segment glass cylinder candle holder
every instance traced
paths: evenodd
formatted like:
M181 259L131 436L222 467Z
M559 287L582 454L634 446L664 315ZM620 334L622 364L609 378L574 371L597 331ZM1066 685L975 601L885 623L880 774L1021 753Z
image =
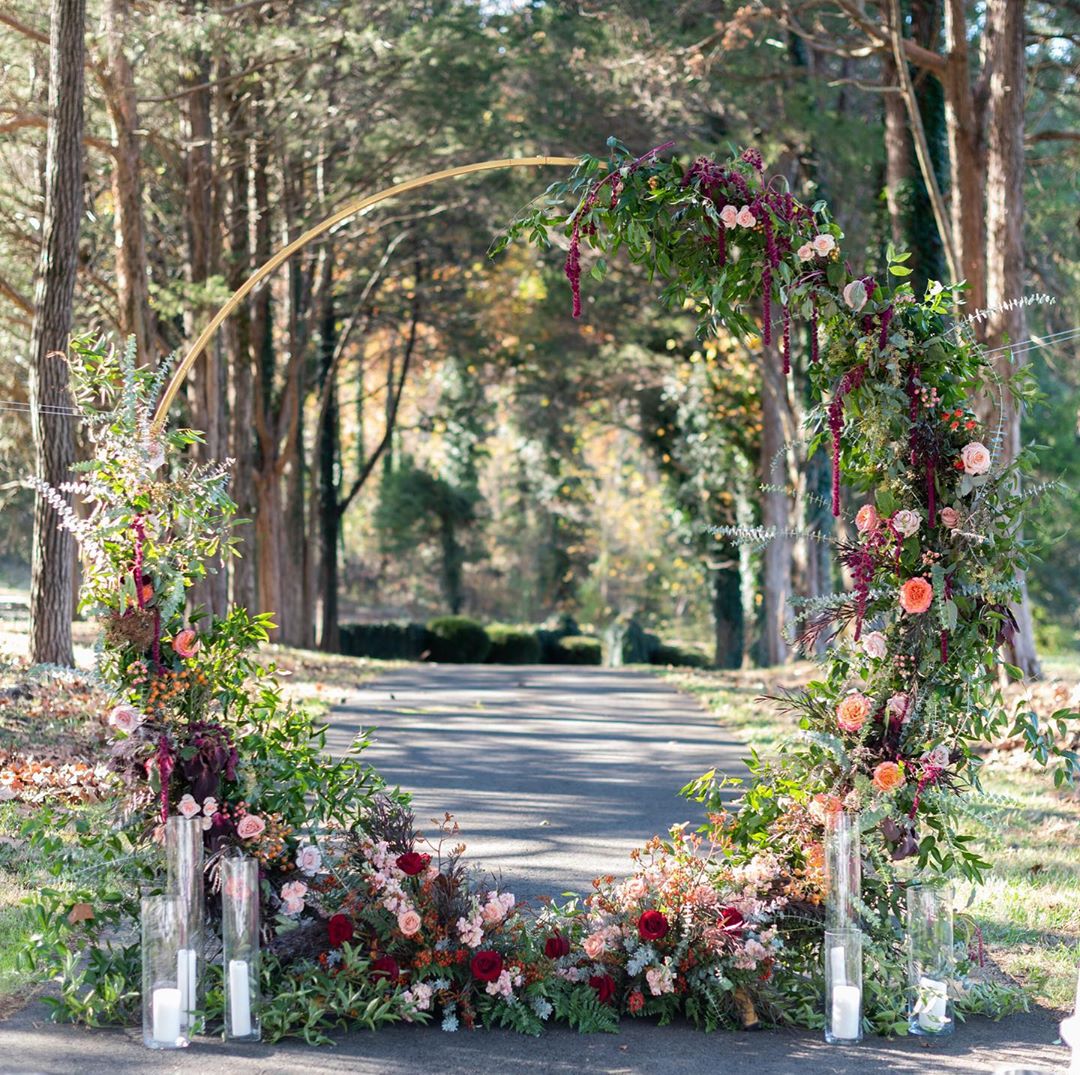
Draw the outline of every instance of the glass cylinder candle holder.
M172 895L143 897L141 904L143 1041L147 1047L160 1050L182 1048L189 1044L189 1032L182 1020L182 991L178 973L178 953L181 948L181 921L184 914L180 900Z
M857 929L859 924L858 904L861 898L861 848L858 816L845 811L834 811L826 815L825 843L826 929L835 931Z
M859 929L826 930L824 950L826 991L825 1026L825 1040L831 1044L852 1044L862 1040L862 933Z
M259 1016L260 991L259 982L259 891L258 863L254 858L239 856L223 859L221 864L223 912L222 934L225 1005L225 1035L227 1039L243 1041L260 1041L261 1035Z
M190 1030L195 1029L198 1013L202 1009L201 962L203 957L204 889L204 851L202 819L171 816L166 824L167 889L180 900L182 908L181 942L177 957L178 967L177 974L182 996L182 1023Z
M907 933L909 964L909 1032L916 1035L937 1036L952 1033L955 1027L949 990L954 973L954 941L951 890L946 886L911 884L907 890Z

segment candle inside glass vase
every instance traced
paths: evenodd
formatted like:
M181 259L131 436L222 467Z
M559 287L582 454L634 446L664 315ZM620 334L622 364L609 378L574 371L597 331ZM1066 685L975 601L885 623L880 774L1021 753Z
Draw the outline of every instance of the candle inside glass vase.
M237 856L223 859L221 863L222 896L223 964L225 984L225 1036L231 1040L260 1041L261 1029L258 1018L259 998L259 894L258 862L252 858Z
M862 935L859 930L826 931L825 936L826 1021L825 1040L831 1044L851 1044L860 1041L862 1036L862 958L861 947Z
M179 955L183 909L180 899L171 895L146 897L141 902L142 993L143 1037L145 1046L161 1050L183 1048L189 1044L188 1029L183 1018L183 990L178 972L180 964Z

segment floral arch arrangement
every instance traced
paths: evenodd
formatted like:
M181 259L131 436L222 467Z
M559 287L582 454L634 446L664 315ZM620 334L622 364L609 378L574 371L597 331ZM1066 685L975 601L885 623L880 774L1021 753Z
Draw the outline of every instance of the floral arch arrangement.
M265 1035L323 1041L335 1028L438 1017L444 1026L504 1025L535 1034L552 1017L584 1030L614 1030L622 1013L669 1021L681 1013L707 1029L768 1021L820 1026L823 836L826 817L842 809L859 815L868 867L861 908L869 940L866 1016L883 1034L904 1026L900 862L926 875L980 878L987 868L963 830L979 780L976 745L1003 732L1021 736L1061 782L1078 776L1078 757L1055 744L1068 713L1042 724L1028 711L1007 712L995 681L996 651L1011 622L1008 606L1027 552L1019 536L1023 458L1004 463L1001 431L980 427L971 403L983 391L1031 396L1023 375L1000 386L986 355L953 321L955 293L936 284L918 298L904 280L906 255L890 253L885 279L856 274L841 257L842 233L821 202L809 207L766 179L762 159L753 149L726 163L700 157L687 168L655 151L635 159L613 142L610 161L587 157L506 235L544 243L553 227L568 237L566 270L578 314L583 243L611 256L619 251L664 279L666 301L696 310L703 330L780 338L778 361L790 369L794 323L808 326L808 367L816 405L807 419L812 446L833 453L833 514L842 511L841 481L860 496L853 541L836 543L854 586L800 608L801 638L830 640L821 677L785 702L799 713L800 733L773 762L756 761L736 815L723 810L711 775L688 789L707 806L709 822L695 835L678 830L642 850L627 880L602 879L588 898L526 916L510 894L480 885L466 869L453 820L429 842L416 833L406 797L390 795L357 756L327 762L319 725L283 700L274 676L248 654L266 636L269 619L236 608L222 619L186 615L185 591L228 542L227 468L184 466L179 456L198 434L164 430L155 413L166 373L135 369L133 357L87 339L75 342L72 373L97 449L72 491L92 506L85 521L44 488L82 544L87 566L84 605L104 621L97 671L115 697L113 767L126 804L113 833L65 832L61 814L42 809L32 827L44 855L75 860L88 880L80 888L40 893L29 962L61 982L57 1016L97 1024L131 1019L138 1002L138 945L129 939L140 885L162 885L161 825L174 814L202 818L208 862L208 916L221 916L217 863L237 848L260 860ZM972 988L964 1001L970 1009L1002 1005L1001 993ZM207 1025L221 1025L221 982L206 993Z

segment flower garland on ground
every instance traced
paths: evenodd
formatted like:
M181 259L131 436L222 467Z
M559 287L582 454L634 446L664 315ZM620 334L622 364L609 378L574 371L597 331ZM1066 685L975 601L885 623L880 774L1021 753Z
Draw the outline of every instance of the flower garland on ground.
M687 170L654 152L633 160L616 147L609 168L591 158L515 229L542 241L553 224L569 234L567 269L579 313L581 242L611 251L619 247L667 279L666 299L698 309L703 326L754 335L759 300L767 339L775 303L783 325L780 362L790 369L793 317L811 325L810 372L820 405L809 419L815 443L830 441L836 462L833 507L840 511L839 476L869 498L858 513L858 542L838 547L857 585L803 610L803 637L832 636L825 677L786 702L799 710L804 734L771 765L756 761L737 816L726 814L711 776L686 790L708 804L707 842L679 831L646 847L629 879L602 878L587 900L526 917L511 894L477 883L461 859L451 819L434 846L415 833L405 800L391 797L356 757L329 762L313 718L284 704L274 681L248 654L266 635L269 619L237 608L221 619L186 616L186 592L228 544L227 466L177 468L169 459L197 438L186 430L151 438L148 418L165 376L135 369L133 357L85 339L76 343L72 375L97 448L82 480L67 488L93 507L84 521L54 491L41 487L83 546L86 574L84 606L104 622L98 673L114 695L112 768L127 782L124 816L108 839L85 831L65 840L63 815L44 809L35 821L38 846L55 860L96 854L97 878L64 892L42 893L30 960L62 982L57 1015L97 1023L131 1018L137 1004L138 946L116 940L130 932L140 883L161 884L161 822L173 813L202 820L209 859L208 921L220 913L216 881L219 856L241 850L260 861L266 1035L324 1041L334 1028L439 1017L444 1028L502 1024L535 1034L551 1016L584 1030L615 1030L620 1015L685 1016L707 1029L768 1019L820 1026L822 831L829 810L853 809L880 838L867 842L868 1016L882 1032L901 1025L903 1009L893 860L918 858L919 869L978 877L987 866L966 845L957 790L979 784L975 744L1011 727L1043 760L1060 755L1063 779L1076 773L1077 760L1053 740L1064 713L1042 729L1032 714L1005 714L990 674L1022 559L1016 469L997 464L998 434L978 429L967 404L991 372L982 352L948 327L950 295L938 287L917 302L905 284L891 292L840 261L841 233L820 204L809 208L765 180L762 158L753 151L725 164L700 159ZM211 1025L222 1016L218 987L206 999ZM890 259L890 275L904 277L903 255Z

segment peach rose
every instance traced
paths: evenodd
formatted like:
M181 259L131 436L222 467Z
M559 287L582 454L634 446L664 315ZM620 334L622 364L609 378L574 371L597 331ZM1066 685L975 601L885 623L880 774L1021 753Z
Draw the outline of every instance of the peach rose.
M282 899L287 901L292 900L302 899L306 896L308 889L307 885L303 882L299 881L291 881L282 886L281 893Z
M965 473L972 475L980 475L985 473L990 469L991 459L988 449L982 444L978 442L971 442L961 450L961 458Z
M735 206L729 204L724 206L719 215L722 222L727 229L733 229L737 223L738 211Z
M905 582L901 588L899 601L903 609L910 614L920 614L926 612L932 603L933 595L932 584L922 577L916 577Z
M739 211L736 218L738 225L744 228L752 228L756 225L757 221L752 211L747 206L743 206Z
M200 812L200 806L191 794L184 794L180 800L177 807L178 812L186 819L191 819Z
M856 692L845 696L837 707L837 722L841 729L853 733L858 732L864 724L872 709L871 700L860 693Z
M198 640L197 632L190 627L181 631L173 638L172 647L177 654L184 658L191 658L195 656L199 649L200 644Z
M583 948L587 956L591 959L597 959L603 954L606 949L606 939L603 932L597 932L586 937L583 943Z
M952 507L943 507L940 511L940 516L942 524L949 529L954 529L959 525L960 519L958 511Z
M856 516L856 527L861 532L870 532L876 530L880 523L880 518L874 505L870 504L865 504L859 510Z
M242 839L251 839L257 837L264 831L266 826L264 821L259 816L252 814L246 814L240 821L237 826L237 835Z
M904 778L902 766L894 762L881 762L875 769L872 780L874 787L880 791L886 793L894 791L904 783Z
M648 883L643 877L637 875L628 879L623 886L623 892L626 899L635 902L644 898L648 892Z
M812 241L812 245L816 253L821 256L826 256L837 247L835 239L831 234L821 233L814 237Z
M797 255L801 261L812 261L816 256L814 249L811 243L805 243L798 248Z
M837 796L824 793L818 793L813 796L808 806L808 813L817 821L823 823L829 815L839 813L843 808L843 804Z
M398 927L405 936L413 936L419 932L421 925L421 917L415 910L410 909L402 912L397 916Z

